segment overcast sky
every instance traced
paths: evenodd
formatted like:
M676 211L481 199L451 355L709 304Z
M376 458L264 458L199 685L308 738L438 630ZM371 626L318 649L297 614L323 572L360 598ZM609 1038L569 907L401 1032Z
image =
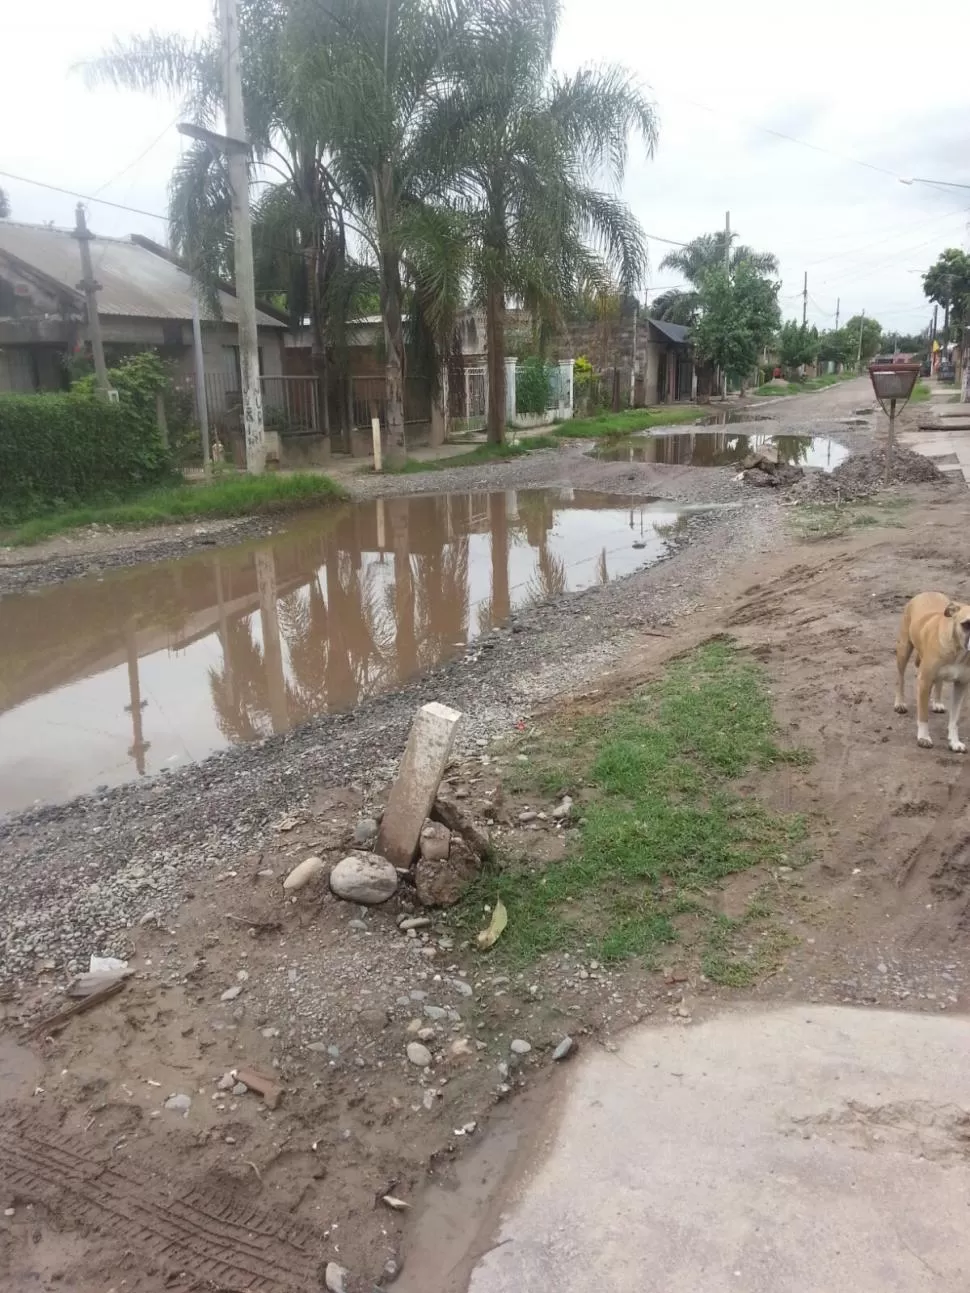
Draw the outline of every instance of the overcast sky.
M611 60L627 65L649 86L660 116L660 146L653 161L632 157L624 193L648 234L682 242L723 225L726 210L745 243L780 257L783 314L800 317L803 270L808 270L808 321L832 327L838 298L843 322L863 308L890 329L921 330L932 312L921 293L920 274L945 246L968 246L970 191L901 184L898 177L918 176L970 184L970 85L963 76L933 77L924 68L927 43L941 39L908 3L852 5L821 0L800 13L749 1L646 5L633 0L566 0L557 63L566 70L588 61ZM53 0L34 6L8 1L4 18L5 65L0 85L0 170L164 215L167 180L181 141L174 128L178 104L103 88L89 91L72 66L118 37L157 28L201 32L210 20L207 0L169 0L161 7L124 0ZM16 219L73 225L74 198L1 176ZM88 223L99 233L143 232L164 241L165 221L91 202ZM676 277L658 269L666 245L651 241L651 288L676 284Z

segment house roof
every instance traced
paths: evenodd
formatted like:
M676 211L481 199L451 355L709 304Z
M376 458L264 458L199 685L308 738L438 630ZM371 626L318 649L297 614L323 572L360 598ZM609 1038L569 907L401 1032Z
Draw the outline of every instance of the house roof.
M190 274L162 249L144 239L123 239L92 236L90 244L94 277L101 286L98 296L99 315L187 321L192 317L193 284ZM82 276L78 242L70 231L47 226L0 220L0 256L7 255L81 301L77 285ZM223 321L238 324L238 303L231 291L219 291ZM284 322L258 309L257 322L260 327L284 328ZM216 322L215 315L200 301L201 318Z
M675 344L686 344L689 339L689 327L665 321L649 318L649 323Z

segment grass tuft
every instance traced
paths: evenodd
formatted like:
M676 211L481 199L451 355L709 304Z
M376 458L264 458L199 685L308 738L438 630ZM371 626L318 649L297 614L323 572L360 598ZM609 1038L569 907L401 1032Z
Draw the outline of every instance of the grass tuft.
M805 835L801 818L770 813L756 800L740 796L730 783L751 770L809 760L805 752L780 748L762 671L726 642L716 640L670 666L664 676L612 710L545 733L514 773L521 789L572 790L579 837L562 861L539 870L526 858L507 858L502 869L482 877L455 915L469 929L481 923L483 905L499 894L508 908L509 924L495 952L512 962L526 962L541 954L582 945L605 962L646 955L681 937L678 918L699 912L708 931L709 957L729 961L724 925L715 920L708 896L725 877L760 864L778 863Z
M196 520L268 514L299 509L346 498L345 492L328 476L297 472L291 475L229 476L198 484L184 483L160 487L123 499L109 497L80 506L58 508L24 521L0 533L0 542L14 546L36 543L60 533L96 524L120 528L138 528Z

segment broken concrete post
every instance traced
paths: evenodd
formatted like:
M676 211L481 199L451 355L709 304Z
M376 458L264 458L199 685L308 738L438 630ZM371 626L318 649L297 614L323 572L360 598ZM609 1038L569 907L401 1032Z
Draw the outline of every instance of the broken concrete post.
M461 713L437 702L431 702L420 709L414 721L398 773L389 796L378 835L377 851L398 867L409 868L417 852L422 828L429 814L448 761Z

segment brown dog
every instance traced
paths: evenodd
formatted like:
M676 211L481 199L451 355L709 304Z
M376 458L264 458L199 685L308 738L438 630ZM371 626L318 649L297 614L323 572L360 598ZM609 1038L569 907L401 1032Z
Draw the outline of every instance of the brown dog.
M896 649L898 675L895 696L895 710L899 713L907 713L904 695L904 675L911 654L915 649L917 670L917 738L919 746L929 748L933 745L929 732L929 712L943 712L945 708L941 700L942 687L945 680L952 684L949 712L948 744L951 751L965 754L967 747L959 738L958 723L965 692L970 679L970 606L954 602L941 592L921 593L908 602L903 613Z

